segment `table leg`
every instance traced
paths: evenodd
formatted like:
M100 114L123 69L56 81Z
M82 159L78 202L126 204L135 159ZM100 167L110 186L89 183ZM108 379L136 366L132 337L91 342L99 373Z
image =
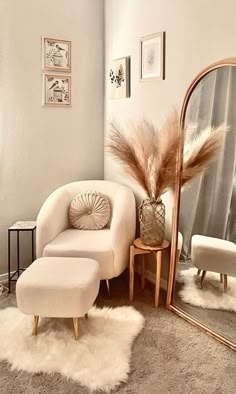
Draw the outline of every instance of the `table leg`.
M158 251L156 254L156 279L155 296L155 307L158 307L159 301L160 286L161 268L162 255L162 251Z
M34 230L32 230L32 263L34 260Z
M227 290L227 274L225 274L223 275L224 281L224 292L228 291Z
M130 247L130 270L129 287L129 299L131 303L133 301L134 283L134 247L132 244Z
M17 231L17 267L18 277L19 279L20 271L20 259L19 252L20 254L19 239L19 231Z
M10 232L8 229L8 293L12 292L11 291L11 278L10 280L11 274L11 260L10 262L11 257L11 253L10 236Z
M145 256L144 254L140 257L142 258L141 265L142 265L141 270L142 270L141 275L141 288L144 289L145 287L145 259L144 261Z

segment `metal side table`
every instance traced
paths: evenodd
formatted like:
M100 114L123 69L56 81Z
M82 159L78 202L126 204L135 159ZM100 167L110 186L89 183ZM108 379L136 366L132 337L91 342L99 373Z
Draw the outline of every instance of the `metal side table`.
M35 246L33 245L35 244L34 239L34 233L36 229L36 221L18 221L10 227L8 229L8 291L10 294L11 290L11 281L15 281L16 282L20 275L20 272L25 270L27 268L20 267L20 232L30 231L32 234L32 263L34 260L35 251L34 253ZM11 232L16 232L17 234L17 252L16 256L17 260L17 267L16 271L12 272L11 271ZM17 273L17 278L14 279L14 278Z

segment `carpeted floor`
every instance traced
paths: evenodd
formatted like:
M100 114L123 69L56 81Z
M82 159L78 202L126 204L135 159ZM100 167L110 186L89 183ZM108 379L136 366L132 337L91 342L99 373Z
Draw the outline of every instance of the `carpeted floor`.
M146 289L142 292L137 285L135 292L135 299L134 306L144 314L146 321L145 328L134 343L131 362L131 373L128 383L123 385L115 392L119 394L232 394L236 393L236 353L222 345L198 329L192 326L172 313L164 309L165 292L161 293L161 301L162 305L157 311L153 306L153 288L152 284L147 284ZM80 386L73 381L62 378L59 374L49 375L41 373L32 375L22 371L11 371L10 365L3 361L0 365L0 394L7 394L89 394L89 390ZM103 305L112 306L128 304L128 279L126 273L119 278L111 281L112 298L108 298L104 283L102 283L100 294L96 303L99 307ZM0 308L15 306L15 296L12 294L0 299Z

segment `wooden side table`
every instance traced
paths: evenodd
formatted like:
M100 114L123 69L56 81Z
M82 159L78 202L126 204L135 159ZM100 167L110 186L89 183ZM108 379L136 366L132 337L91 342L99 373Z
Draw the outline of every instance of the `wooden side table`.
M142 289L145 285L145 262L144 258L146 254L153 254L156 259L156 274L155 297L155 307L157 307L159 303L160 281L161 270L162 254L163 250L168 249L170 244L168 240L164 240L162 244L157 246L149 246L143 244L140 238L139 238L134 241L134 244L130 246L130 273L129 294L129 298L131 302L133 301L134 281L134 263L135 263L134 259L135 255L142 255L142 268L141 279Z

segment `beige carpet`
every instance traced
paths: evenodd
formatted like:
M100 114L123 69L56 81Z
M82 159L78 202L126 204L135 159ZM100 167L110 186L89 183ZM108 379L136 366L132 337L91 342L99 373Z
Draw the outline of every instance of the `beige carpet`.
M149 284L144 292L136 287L134 306L144 315L146 322L145 327L134 343L132 354L130 376L127 384L123 384L115 393L125 394L234 394L236 385L235 367L236 363L236 353L222 345L206 334L166 310L162 307L157 310L153 307L154 288ZM25 372L11 371L10 365L3 361L0 365L0 394L89 394L89 390L70 380L66 380L59 374L48 375L43 373L30 374ZM97 305L115 306L128 304L128 283L126 275L111 282L112 299L108 299L104 283L102 286ZM14 294L0 300L0 307L15 306ZM166 294L161 293L162 303Z

